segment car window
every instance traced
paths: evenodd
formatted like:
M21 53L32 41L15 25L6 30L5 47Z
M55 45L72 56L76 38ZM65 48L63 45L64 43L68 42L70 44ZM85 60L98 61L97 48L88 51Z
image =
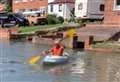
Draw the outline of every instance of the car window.
M8 17L8 15L0 14L0 19L7 19Z
M20 18L24 18L24 16L20 14L15 14L15 16Z
M8 18L10 21L14 21L15 20L13 16L11 15L10 14Z

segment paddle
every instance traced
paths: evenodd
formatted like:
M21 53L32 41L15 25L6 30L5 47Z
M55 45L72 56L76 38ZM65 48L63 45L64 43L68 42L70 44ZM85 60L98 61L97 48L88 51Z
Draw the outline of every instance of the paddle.
M35 64L41 59L41 55L44 55L47 51L46 52L44 51L45 52L40 54L40 55L36 55L31 57L28 62L30 64Z
M75 35L73 34L77 34L76 33L75 29L71 29L66 32L66 36L59 41L62 41L67 38L69 37L73 37ZM30 64L35 64L40 60L41 56L42 55L37 55L32 57L31 57L29 61L27 62Z
M31 57L28 62L30 64L34 64L38 62L39 59L40 61L41 56L40 55L36 55L36 56Z

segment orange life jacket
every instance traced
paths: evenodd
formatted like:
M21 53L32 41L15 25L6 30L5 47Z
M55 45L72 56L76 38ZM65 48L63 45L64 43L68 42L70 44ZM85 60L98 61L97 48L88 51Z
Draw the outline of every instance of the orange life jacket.
M52 50L52 55L58 56L62 56L63 54L63 47L60 47L56 48L58 47L53 47Z

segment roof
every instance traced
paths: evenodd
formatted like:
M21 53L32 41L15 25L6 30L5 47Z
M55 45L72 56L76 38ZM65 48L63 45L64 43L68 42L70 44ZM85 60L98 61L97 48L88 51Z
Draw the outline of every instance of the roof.
M49 4L53 4L64 3L75 3L75 0L54 0L54 1L49 3Z

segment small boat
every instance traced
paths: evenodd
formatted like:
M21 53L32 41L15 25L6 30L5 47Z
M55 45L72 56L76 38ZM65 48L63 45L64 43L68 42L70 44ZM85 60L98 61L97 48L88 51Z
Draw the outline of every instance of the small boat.
M43 59L43 63L46 64L62 64L67 62L69 58L69 54L68 53L64 53L64 55L62 56L58 56L48 55Z

